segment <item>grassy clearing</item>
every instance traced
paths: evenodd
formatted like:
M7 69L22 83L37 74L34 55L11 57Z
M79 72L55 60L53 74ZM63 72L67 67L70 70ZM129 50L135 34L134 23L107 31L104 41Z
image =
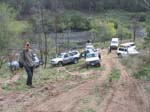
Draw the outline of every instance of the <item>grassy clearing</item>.
M35 69L33 77L33 84L36 86L44 85L49 83L52 82L56 82L60 80L68 81L69 80L75 80L76 78L76 77L69 74L64 70L59 70L59 68L57 67L50 67L46 69L44 69L41 67L36 69ZM1 85L3 89L7 90L20 91L27 91L28 89L26 85L27 75L25 71L26 70L20 70L16 72L18 73L17 74L21 75L20 76L19 80L12 85L8 84L5 83ZM77 72L81 73L93 71L104 70L104 67L98 68L100 67L92 67L88 69L84 68L82 68L82 64L83 66L85 62L84 59L81 59L78 64L72 64L64 66L69 72ZM3 79L7 80L11 78L12 77L12 73L8 70L10 69L4 67L0 72L0 78ZM91 76L89 76L83 79L81 78L80 80L82 81L94 79L98 77L98 76L94 74ZM63 88L67 90L75 86L76 85L67 85Z
M48 83L57 81L59 79L69 80L72 77L66 73L62 71L60 72L56 70L58 69L54 68L53 69L49 68L45 69L39 68L35 70L33 78L33 83L36 87L37 84L38 86L43 85ZM12 85L7 84L3 84L2 87L3 89L8 90L21 91L25 91L29 89L26 87L26 83L27 75L25 71L23 70L19 72L20 74L20 79ZM8 75L12 75L8 72L4 72L6 73L2 75L6 75L5 74L7 75L7 73L9 78L10 76Z

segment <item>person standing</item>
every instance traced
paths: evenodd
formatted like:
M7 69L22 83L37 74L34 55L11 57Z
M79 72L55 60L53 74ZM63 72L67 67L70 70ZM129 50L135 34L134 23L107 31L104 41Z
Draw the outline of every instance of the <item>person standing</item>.
M26 42L23 50L20 55L20 62L21 62L23 66L26 71L27 75L27 80L26 85L30 87L30 88L34 88L34 86L32 84L33 73L34 65L34 61L33 63L34 58L32 50L29 42Z
M112 53L111 52L111 46L109 46L108 49L108 54Z

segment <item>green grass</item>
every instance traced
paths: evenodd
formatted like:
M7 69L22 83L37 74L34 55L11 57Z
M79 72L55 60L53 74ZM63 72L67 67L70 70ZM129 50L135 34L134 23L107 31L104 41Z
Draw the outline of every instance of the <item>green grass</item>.
M97 42L93 43L95 48L109 48L107 47L111 44L110 43L108 40L107 42L103 43L105 42Z
M0 78L5 79L7 79L11 77L12 75L13 77L13 75L10 70L5 64L0 70Z
M110 75L108 80L110 81L108 82L118 81L120 79L120 75L118 70L116 69L112 69L112 73Z
M100 70L101 71L105 69L102 65L102 67L90 67L87 69L85 65L85 59L80 59L78 63L77 64L73 64L67 65L65 66L68 71L71 72L77 72L82 73L87 72L92 70L95 71L99 71Z
M97 112L92 108L88 108L84 110L83 109L78 111L81 112Z
M82 100L83 105L84 104L87 104L91 101L87 98L89 97L84 97Z
M33 77L33 84L36 86L38 86L46 84L51 82L55 82L60 79L65 80L74 80L74 76L73 76L69 74L64 70L59 71L58 68L59 67L49 67L45 69L44 70L41 66L40 68L35 69ZM20 75L20 79L12 85L7 84L3 84L1 85L3 89L7 90L22 91L27 91L28 89L26 85L27 75L25 71L26 70L20 70L16 73ZM95 71L104 70L104 67L98 68L100 67L92 67L88 69L83 67L84 68L80 67L85 64L85 63L84 59L80 59L78 64L72 64L64 66L69 72L74 72L79 71L77 72L82 73L87 72L92 70ZM0 78L3 79L7 80L11 78L13 76L8 67L3 67L3 68L0 72ZM81 77L81 81L87 80L91 80L96 78L99 76L95 75L93 75L83 79ZM66 87L66 91L67 90L73 87L69 85L69 86Z
M150 67L143 67L142 69L132 75L136 78L139 79L146 81L150 81Z
M63 78L64 80L68 80L73 77L71 77L71 76L66 73L62 71L60 72L55 69L57 68L49 68L45 69L39 68L34 71L33 79L33 83L36 87L37 86L43 85L48 83L57 81L57 79ZM25 71L26 70L21 70L23 71L19 71L20 75L20 79L12 85L6 84L2 84L2 88L6 90L22 91L24 91L28 90L27 86L26 85L27 75ZM9 76L10 75L9 70L8 72L4 72L6 73L2 75L4 75L7 74L5 75L9 74L8 76L8 77L5 77L6 79L11 76Z
M97 112L92 108L88 108L87 111L88 112Z

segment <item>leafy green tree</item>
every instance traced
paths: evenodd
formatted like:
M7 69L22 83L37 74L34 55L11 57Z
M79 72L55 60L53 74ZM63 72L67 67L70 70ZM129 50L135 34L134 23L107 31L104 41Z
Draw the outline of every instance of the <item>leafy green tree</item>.
M0 22L1 20L0 24L1 28L0 26L0 51L1 49L0 55L1 63L2 65L2 62L5 56L7 56L10 51L18 47L20 42L19 40L18 42L18 37L21 33L25 27L23 23L20 22L15 20L16 15L16 11L8 6L9 5L4 4L0 4ZM1 68L1 65L0 66Z
M107 22L101 21L97 19L91 22L92 31L91 29L90 33L91 31L93 35L94 32L94 39L96 34L96 40L98 40L102 42L104 42L110 40L111 38L116 36L116 30L114 26L115 24L112 22Z

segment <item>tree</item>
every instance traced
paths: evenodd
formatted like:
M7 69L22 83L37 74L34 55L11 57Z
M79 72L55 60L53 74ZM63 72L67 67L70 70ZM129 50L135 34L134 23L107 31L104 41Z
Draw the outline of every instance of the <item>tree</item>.
M113 37L116 36L116 30L114 26L116 25L112 22L107 22L101 21L97 19L95 21L94 19L91 23L92 30L90 31L92 34L93 37L94 35L94 40L98 40L102 42L108 41L109 40Z
M150 0L138 0L138 1L140 5L148 10L150 10Z
M14 48L19 47L15 45L17 44L16 43L18 42L16 40L14 44L14 40L15 40L19 39L17 38L21 32L22 32L24 27L21 26L23 25L19 22L15 20L16 15L16 11L12 8L11 9L8 5L4 4L0 4L0 22L1 20L0 24L1 28L0 26L0 52L1 50L0 55L0 63L1 63L0 67L1 67L3 63L3 59L5 59L9 54L10 53L11 53L12 48L16 49ZM14 25L15 23L15 27ZM17 45L19 45L18 43Z

